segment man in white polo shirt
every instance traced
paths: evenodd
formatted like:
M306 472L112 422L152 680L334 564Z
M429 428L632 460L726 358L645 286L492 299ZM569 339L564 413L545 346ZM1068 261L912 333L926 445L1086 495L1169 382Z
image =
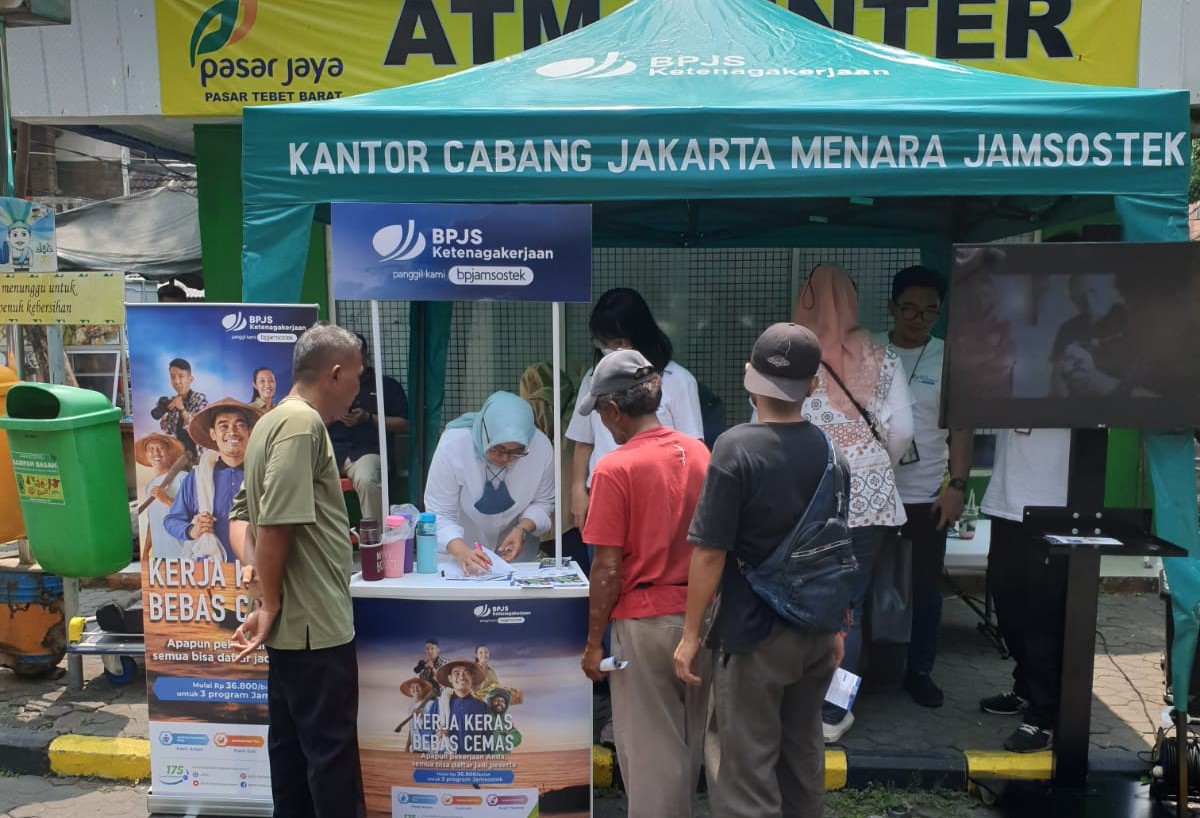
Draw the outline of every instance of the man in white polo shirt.
M942 613L942 576L945 556L947 530L962 514L972 446L972 432L939 428L944 341L931 335L945 296L945 281L937 272L920 265L904 268L894 276L889 310L893 319L893 330L882 339L890 342L902 361L913 402L914 440L894 469L896 483L908 518L901 532L912 542L912 629L903 686L917 704L930 708L943 706L944 694L932 677Z
M1051 557L1021 526L1025 506L1066 506L1072 432L1060 429L1018 429L997 432L993 473L980 510L991 519L991 536L988 560L988 586L994 600L999 629L1015 662L1012 691L982 699L981 710L996 715L1023 715L1023 722L1004 742L1005 749L1015 752L1033 752L1050 746L1060 700L1067 569L1066 557Z

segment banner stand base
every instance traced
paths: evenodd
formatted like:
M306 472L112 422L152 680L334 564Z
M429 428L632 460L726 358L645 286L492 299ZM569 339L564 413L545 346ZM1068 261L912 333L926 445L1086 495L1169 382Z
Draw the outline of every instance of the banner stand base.
M228 799L155 795L153 788L147 796L147 809L151 814L197 816L228 816L254 818L261 816L268 818L273 815L273 802L250 801Z

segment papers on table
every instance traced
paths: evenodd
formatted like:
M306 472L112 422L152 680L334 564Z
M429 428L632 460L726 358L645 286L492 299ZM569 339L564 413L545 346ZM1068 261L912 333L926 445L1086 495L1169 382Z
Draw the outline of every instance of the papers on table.
M1125 544L1116 538L1095 536L1090 537L1058 535L1045 535L1044 539L1051 544L1068 545L1114 545L1119 546Z
M505 580L509 578L513 571L512 565L503 559L495 552L485 546L482 551L491 562L491 570L481 574L466 574L455 559L451 559L440 563L439 567L444 578L451 580L466 581L490 581Z
M558 588L581 587L586 586L586 579L573 567L542 567L536 569L519 571L514 573L511 582L513 586L524 588Z
M575 565L559 566L551 559L543 560L539 563L510 563L501 558L491 549L484 548L483 552L492 562L491 570L481 574L465 574L456 561L443 555L439 562L440 575L446 580L460 582L494 582L520 588L573 588L586 587L587 581Z

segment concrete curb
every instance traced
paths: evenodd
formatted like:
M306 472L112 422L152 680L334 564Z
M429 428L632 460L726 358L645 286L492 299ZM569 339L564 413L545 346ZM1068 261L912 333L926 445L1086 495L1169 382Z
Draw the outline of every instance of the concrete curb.
M954 752L925 756L849 751L834 748L825 750L825 786L827 791L864 787L870 784L925 788L974 789L974 781L1049 781L1053 771L1053 754L1049 751L1021 754L987 750ZM84 776L123 781L146 780L150 775L150 742L144 739L52 734L46 731L0 728L0 769L30 775ZM1144 772L1144 765L1127 753L1093 753L1089 770L1096 776L1132 777ZM592 750L593 786L608 789L620 780L619 764L613 750L596 744Z
M615 753L608 748L601 745L594 745L592 751L592 780L593 786L605 789L612 789L614 777L613 773L616 766L616 760Z
M55 738L49 745L49 767L54 774L66 776L89 776L112 780L135 781L150 778L150 743L144 739L83 736L67 734Z
M150 743L144 739L69 735L57 735L48 731L0 728L0 768L14 773L43 776L52 773L64 776L83 776L122 781L136 781L150 778Z
M43 776L50 772L49 757L49 747L55 735L44 731L0 728L0 768L19 774Z
M905 788L915 786L922 789L940 788L974 791L976 782L1023 781L1048 781L1052 778L1054 758L1051 751L1023 754L988 750L950 751L943 754L919 756L905 754L860 752L832 748L825 751L825 791L862 788L872 784ZM1135 777L1145 772L1145 765L1128 752L1093 752L1090 760L1089 773L1096 777ZM596 745L593 749L593 785L600 788L608 788L621 778L615 754L607 747Z

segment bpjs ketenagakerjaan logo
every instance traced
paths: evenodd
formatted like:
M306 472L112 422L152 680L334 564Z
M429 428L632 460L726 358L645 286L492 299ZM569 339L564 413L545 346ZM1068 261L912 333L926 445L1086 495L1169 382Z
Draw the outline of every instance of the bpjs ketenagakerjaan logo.
M480 246L483 242L483 231L477 228L434 227L429 229L429 243L424 233L418 229L414 220L410 219L406 224L395 224L386 226L376 231L372 238L372 246L381 261L410 261L423 254L430 242L433 246L432 256L436 258L443 257L440 248L448 246Z
M230 313L223 317L221 323L226 332L230 333L243 331L249 324L245 316L240 312Z
M538 74L553 79L598 79L626 75L636 70L636 64L629 60L622 60L619 52L610 50L602 60L586 57L566 59L543 65L536 69Z
M232 340L256 340L260 342L294 343L307 326L299 324L287 323L287 317L281 323L272 314L259 314L236 311L224 315L221 320L221 326Z
M523 245L486 245L484 230L474 227L418 226L414 219L402 223L387 225L375 231L371 238L371 244L380 264L397 263L390 273L393 280L420 281L447 280L454 285L475 286L527 286L533 283L536 274L526 263L533 261L553 261L556 251L550 247ZM405 262L429 265L428 269L416 269Z
M414 220L409 219L406 225L400 224L388 225L378 230L371 239L373 248L382 261L407 261L418 257L426 248L426 237L416 229Z
M644 77L710 77L737 76L755 78L767 77L830 78L877 76L890 76L890 70L881 68L866 68L859 66L790 66L756 64L741 54L677 54L649 56ZM586 79L601 79L629 75L638 69L638 63L623 57L619 51L610 51L601 59L590 57L575 57L544 64L535 69L537 74L553 80Z

